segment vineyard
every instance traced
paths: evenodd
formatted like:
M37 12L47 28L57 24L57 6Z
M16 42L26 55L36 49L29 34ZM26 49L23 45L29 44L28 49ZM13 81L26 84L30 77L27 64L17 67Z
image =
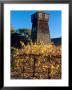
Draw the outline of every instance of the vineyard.
M26 45L22 42L20 41L22 48L18 49L18 48L11 47L11 79L61 79L61 46L56 46L52 43L51 43L47 45L46 46L43 42L39 43L33 43L31 42L30 44Z

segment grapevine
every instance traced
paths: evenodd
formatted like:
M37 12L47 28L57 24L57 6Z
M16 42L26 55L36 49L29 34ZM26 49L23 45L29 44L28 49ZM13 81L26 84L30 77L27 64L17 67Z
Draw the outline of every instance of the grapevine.
M61 46L56 46L52 43L48 44L44 44L43 42L38 43L34 43L30 42L30 44L25 45L21 40L20 42L22 46L23 47L19 49L12 47L11 48L11 78L16 78L31 79L48 79L48 71L50 68L50 72L49 74L51 79L60 79L61 77ZM34 69L32 68L35 68L35 74L33 74L34 70L33 72ZM34 64L35 61L35 66Z

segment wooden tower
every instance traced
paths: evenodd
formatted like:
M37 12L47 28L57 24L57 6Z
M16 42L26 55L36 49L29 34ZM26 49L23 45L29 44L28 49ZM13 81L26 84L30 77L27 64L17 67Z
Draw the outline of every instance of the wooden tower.
M48 23L49 17L50 16L42 11L39 11L37 12L36 13L32 15L31 19L32 23L32 28L31 37L33 42L41 42L41 41L45 43L46 44L50 43L51 41L50 36Z

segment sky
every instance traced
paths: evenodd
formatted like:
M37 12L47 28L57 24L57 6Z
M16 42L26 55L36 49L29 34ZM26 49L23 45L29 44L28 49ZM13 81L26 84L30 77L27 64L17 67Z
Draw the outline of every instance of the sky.
M10 21L11 19L10 23L14 29L14 30L23 29L21 28L26 28L31 29L32 28L31 15L35 13L36 11L33 10L29 11L23 11L19 10L21 11L14 11L16 10L10 12ZM43 11L48 14L49 14L49 18L48 25L49 25L50 37L53 38L61 37L61 27L62 21L61 23L62 19L61 21L62 18L61 15L61 11L57 11L53 10L55 11Z

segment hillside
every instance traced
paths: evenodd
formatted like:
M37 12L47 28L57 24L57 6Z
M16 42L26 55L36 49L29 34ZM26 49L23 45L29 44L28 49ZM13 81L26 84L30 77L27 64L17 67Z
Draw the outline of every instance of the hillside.
M52 43L53 41L56 46L61 45L61 37L57 38L55 38L51 39Z

